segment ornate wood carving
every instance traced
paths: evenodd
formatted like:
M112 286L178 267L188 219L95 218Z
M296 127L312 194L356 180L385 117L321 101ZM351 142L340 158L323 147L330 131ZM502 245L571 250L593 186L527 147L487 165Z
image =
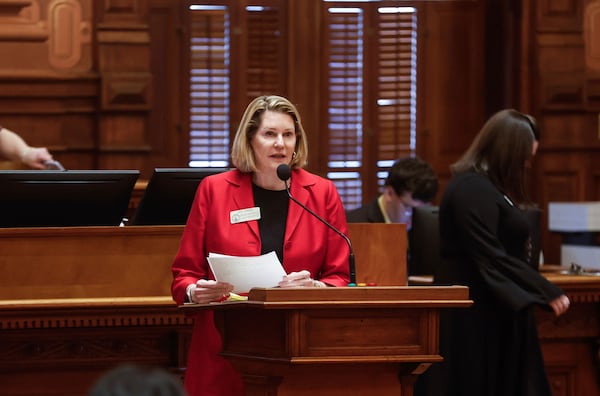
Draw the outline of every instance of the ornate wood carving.
M600 394L598 370L598 344L600 340L600 278L591 276L568 276L550 273L546 275L548 279L562 288L571 301L571 306L565 315L556 318L553 313L546 310L537 310L536 315L539 336L541 340L546 368L554 395L565 395Z
M537 9L537 21L538 29L543 32L562 31L581 31L581 14L582 0L541 0Z
M591 71L600 72L600 2L592 2L586 6L584 13L584 20L583 27L584 31L585 57L586 67Z
M106 110L116 110L120 109L129 110L149 110L151 102L151 86L152 76L148 73L140 72L142 73L107 73L103 76L102 83L102 108Z
M43 41L48 38L48 34L45 23L40 20L40 5L38 0L0 0L0 41Z
M108 14L137 14L140 10L140 0L104 0L104 11Z
M190 325L191 321L178 311L169 297L151 298L115 298L106 299L80 299L45 300L54 302L35 308L28 307L27 302L8 304L0 299L0 306L3 311L0 315L0 330L55 329L120 327L145 327ZM108 308L113 304L115 308ZM127 301L131 301L128 307Z
M48 44L49 48L49 60L51 65L59 69L68 69L78 64L82 57L82 48L84 44L89 44L91 39L91 30L90 21L84 21L81 4L75 0L54 0L48 6L48 20L49 40Z

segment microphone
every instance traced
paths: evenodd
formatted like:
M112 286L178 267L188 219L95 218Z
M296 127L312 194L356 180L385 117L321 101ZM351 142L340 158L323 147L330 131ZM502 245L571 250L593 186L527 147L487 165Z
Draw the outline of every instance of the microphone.
M343 233L331 224L317 214L292 196L287 182L291 176L291 168L286 164L280 164L277 168L277 175L279 179L285 182L286 190L290 199L301 207L324 224L343 238L346 242L349 248L349 268L350 282L348 286L356 286L355 257L350 239Z

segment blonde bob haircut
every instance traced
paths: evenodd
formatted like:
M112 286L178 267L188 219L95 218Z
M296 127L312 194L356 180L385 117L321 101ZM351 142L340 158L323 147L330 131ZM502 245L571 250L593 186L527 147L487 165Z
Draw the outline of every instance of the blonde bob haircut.
M254 172L257 170L254 152L251 143L252 139L257 132L262 120L262 114L268 111L277 112L287 114L293 119L295 128L296 143L292 160L290 164L290 168L297 169L306 165L308 157L308 149L305 132L302 125L299 113L295 106L287 99L283 97L274 95L257 97L247 107L243 115L232 145L231 157L233 165L239 170L243 172Z

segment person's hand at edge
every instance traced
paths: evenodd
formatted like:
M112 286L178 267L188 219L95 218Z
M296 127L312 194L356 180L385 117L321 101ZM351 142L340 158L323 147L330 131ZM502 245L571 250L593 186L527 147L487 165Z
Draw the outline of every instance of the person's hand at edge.
M557 298L551 301L549 304L552 309L557 317L563 314L569 309L570 303L569 299L566 295L562 295Z
M196 284L192 284L187 288L188 299L193 303L203 304L215 301L222 301L228 298L231 291L233 291L233 287L230 283L211 280L199 279Z
M297 272L292 272L284 276L282 280L277 285L282 288L305 287L326 287L326 284L320 281L312 279L308 270L304 270Z
M53 158L46 148L41 147L28 147L24 152L21 157L21 162L26 165L32 168L39 169L45 169L46 165L46 162L51 161Z

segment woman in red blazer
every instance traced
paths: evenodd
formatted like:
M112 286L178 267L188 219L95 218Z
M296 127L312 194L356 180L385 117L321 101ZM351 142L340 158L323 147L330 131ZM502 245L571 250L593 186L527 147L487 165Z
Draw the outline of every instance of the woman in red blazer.
M347 235L346 217L338 192L332 182L301 169L306 164L307 156L306 136L297 110L286 98L275 96L261 96L251 102L244 113L232 146L232 161L236 169L206 178L200 183L172 268L173 275L172 294L178 305L187 302L206 303L227 297L234 286L227 283L215 281L206 259L209 253L216 253L240 256L255 256L275 250L287 274L278 285L282 287L309 287L346 286L349 281L348 255L349 249L344 239L290 199L287 194L285 182L277 176L277 166L287 163L292 170L289 187L291 195L342 232ZM244 393L241 379L228 362L220 356L221 340L213 322L212 311L196 315L185 379L186 389L190 395L238 396Z

